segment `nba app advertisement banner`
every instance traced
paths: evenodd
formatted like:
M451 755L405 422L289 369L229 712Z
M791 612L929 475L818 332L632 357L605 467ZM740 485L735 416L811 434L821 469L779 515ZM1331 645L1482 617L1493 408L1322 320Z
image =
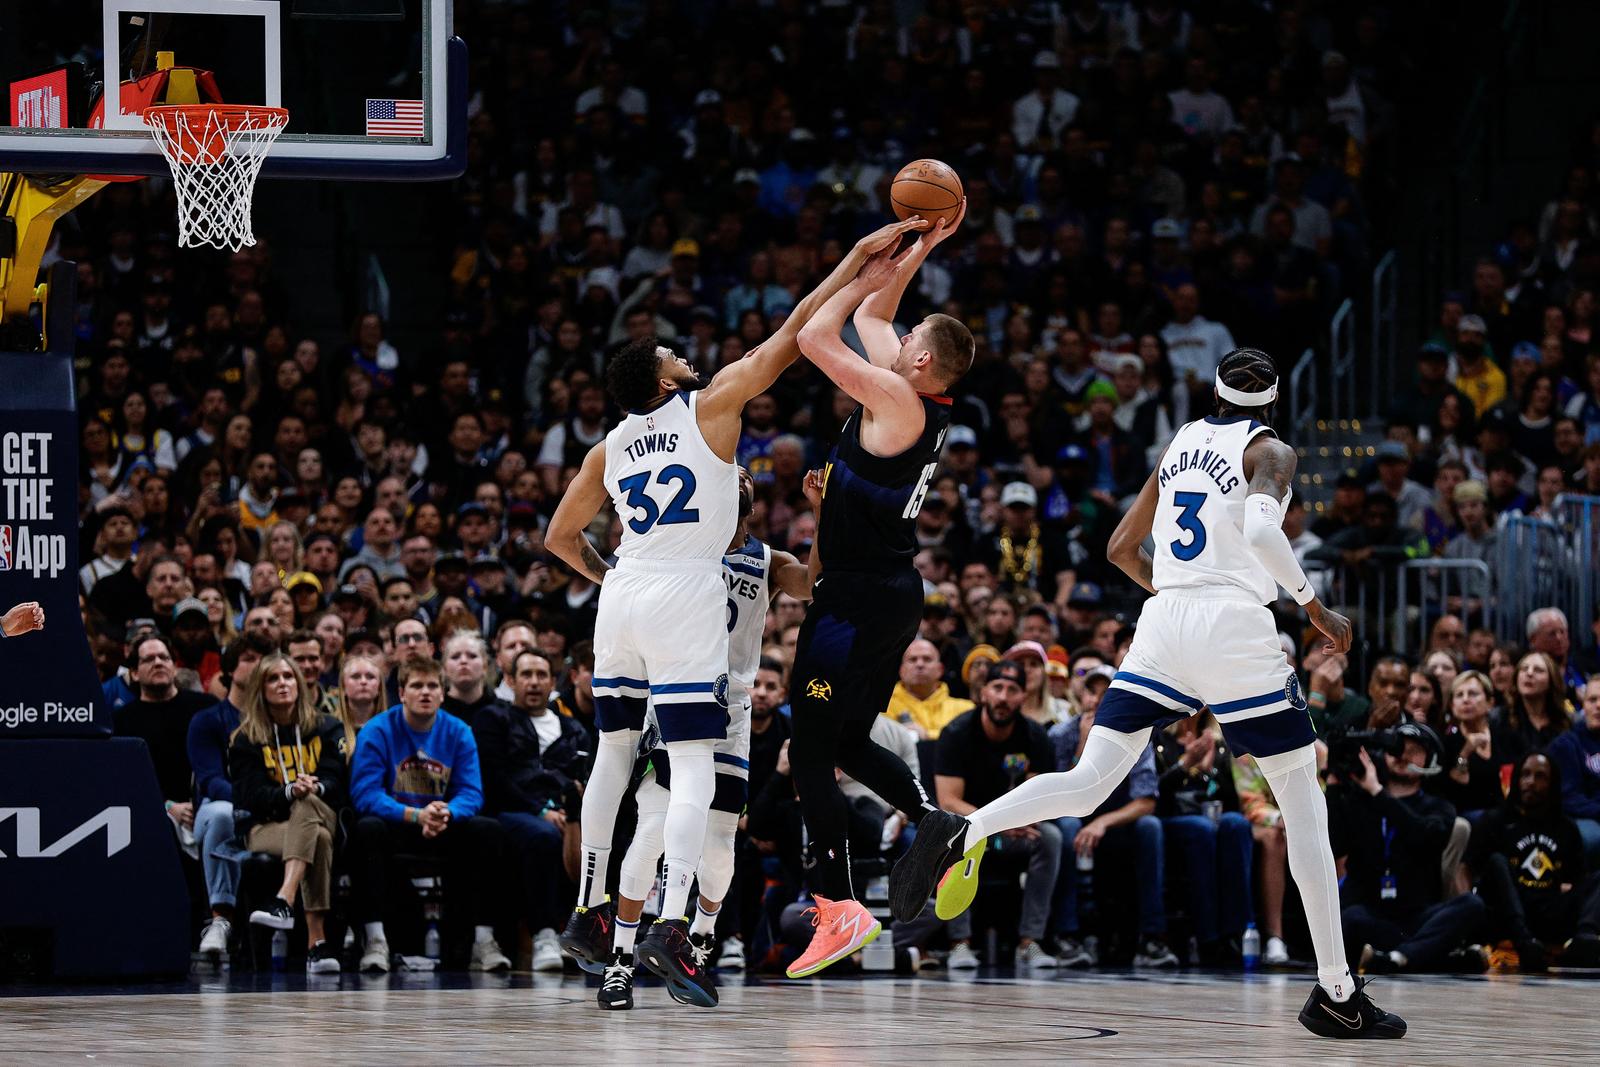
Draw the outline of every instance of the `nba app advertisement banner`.
M17 737L106 735L112 732L109 714L99 704L100 688L78 609L77 578L78 436L71 359L52 353L0 353L0 614L23 601L40 601L46 613L46 630L0 641L0 739Z

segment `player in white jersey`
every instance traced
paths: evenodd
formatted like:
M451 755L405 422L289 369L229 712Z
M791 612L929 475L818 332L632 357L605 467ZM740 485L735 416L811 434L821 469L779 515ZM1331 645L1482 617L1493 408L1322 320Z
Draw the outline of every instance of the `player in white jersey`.
M638 945L640 960L675 988L683 988L693 968L686 911L715 787L714 745L726 737L728 650L721 560L736 526L738 493L733 462L745 403L766 390L799 355L797 333L824 303L863 270L893 270L892 249L904 233L927 228L928 222L915 219L882 228L859 241L816 291L804 298L773 337L704 383L687 363L653 338L627 344L607 363L608 390L627 415L587 456L561 501L546 533L546 548L601 586L595 634L594 692L599 745L583 803L580 901L561 939L568 952L591 963L612 963L612 910L605 889L617 810L627 789L648 702L652 704L674 771L665 828L665 913ZM609 499L623 525L615 569L607 564L584 533Z
M1079 762L1067 772L1037 776L963 819L948 813L923 818L915 844L893 871L890 900L897 914L920 911L942 870L935 911L946 920L966 909L976 892L978 868L990 834L1065 816L1085 817L1101 804L1132 768L1157 728L1210 707L1234 752L1254 754L1284 817L1290 866L1302 894L1318 962L1318 980L1298 1018L1320 1037L1397 1038L1405 1034L1405 1022L1375 1006L1346 966L1335 873L1309 715L1267 607L1281 584L1303 606L1334 652L1349 649L1350 622L1320 603L1280 527L1296 467L1295 453L1265 425L1279 391L1271 358L1254 349L1237 349L1222 360L1216 376L1217 415L1182 426L1110 540L1108 557L1155 597L1145 604L1133 642L1102 700ZM1154 558L1142 545L1153 534Z
M749 535L746 526L754 505L754 484L748 472L739 467L739 523L722 562L727 597L726 624L728 639L728 724L726 738L715 745L716 783L698 876L699 896L689 938L695 971L689 980L706 996L716 999L710 968L718 916L733 879L737 828L747 802L750 737L749 687L754 684L770 598L780 590L802 601L812 597L808 568L789 553L776 550ZM635 791L638 807L637 828L622 863L616 921L619 936L639 923L644 902L653 887L664 844L663 835L673 764L650 730L644 743L647 766ZM601 1008L631 1010L633 968L618 960L606 966L597 999ZM693 1004L692 994L668 984L669 995Z

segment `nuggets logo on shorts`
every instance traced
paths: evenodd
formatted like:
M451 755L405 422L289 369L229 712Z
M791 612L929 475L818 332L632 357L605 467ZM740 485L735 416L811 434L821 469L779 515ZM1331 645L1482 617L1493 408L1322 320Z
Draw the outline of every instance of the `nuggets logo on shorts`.
M1296 709L1303 711L1307 709L1307 704L1301 691L1297 676L1291 671L1284 686L1284 695L1289 704Z
M809 681L805 692L808 698L824 701L830 701L832 692L831 684L819 679L814 678Z
M712 683L712 695L719 705L724 708L728 708L728 691L729 681L728 676L725 672Z
M9 525L0 525L0 571L8 571L12 569L14 560L13 539L13 527Z

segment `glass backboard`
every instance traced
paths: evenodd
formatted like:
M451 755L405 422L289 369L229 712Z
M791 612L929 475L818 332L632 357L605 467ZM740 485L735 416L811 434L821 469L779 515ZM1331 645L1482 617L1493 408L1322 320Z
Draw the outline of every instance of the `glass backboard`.
M163 81L157 56L168 52L177 66L211 74L196 81L201 100L287 108L290 122L264 163L263 176L417 180L454 176L464 164L466 55L463 43L452 37L450 0L0 0L0 80L8 90L0 127L0 171L108 174L165 174L167 168L138 112Z

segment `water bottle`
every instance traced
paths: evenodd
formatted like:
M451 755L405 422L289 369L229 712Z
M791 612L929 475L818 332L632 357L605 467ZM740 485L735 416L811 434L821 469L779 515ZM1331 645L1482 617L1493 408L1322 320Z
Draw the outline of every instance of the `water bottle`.
M271 969L275 972L282 972L286 970L288 950L288 935L286 931L279 929L273 935L271 941Z
M1261 949L1261 941L1259 931L1254 923L1249 923L1244 933L1242 943L1242 955L1245 972L1254 972L1259 968Z
M424 956L435 961L439 960L441 955L440 936L437 921L430 919L427 924L424 942Z

